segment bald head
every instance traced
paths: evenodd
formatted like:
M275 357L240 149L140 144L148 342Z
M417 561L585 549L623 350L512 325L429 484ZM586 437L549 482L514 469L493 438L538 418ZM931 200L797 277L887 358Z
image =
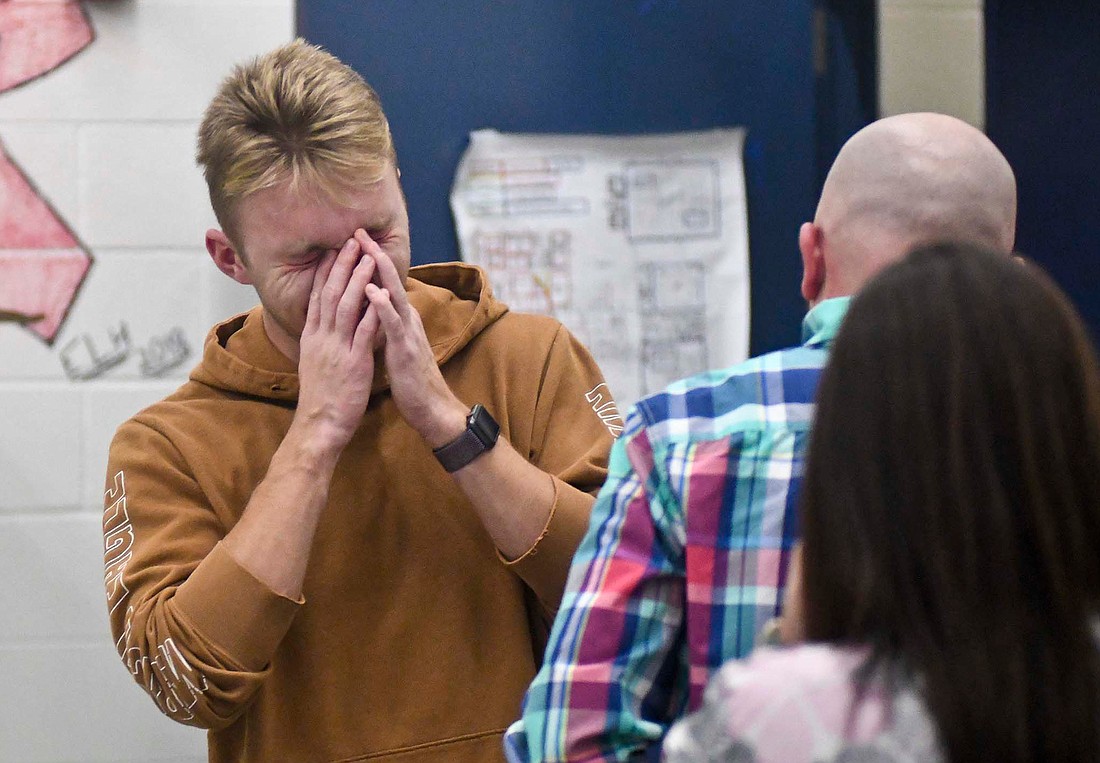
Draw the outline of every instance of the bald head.
M1015 240L1016 190L1014 175L1005 158L982 132L960 120L940 114L920 113L883 118L855 134L842 148L826 179L814 222L826 262L825 297L851 293L880 268L905 255L915 244L948 241L964 242L1009 252Z

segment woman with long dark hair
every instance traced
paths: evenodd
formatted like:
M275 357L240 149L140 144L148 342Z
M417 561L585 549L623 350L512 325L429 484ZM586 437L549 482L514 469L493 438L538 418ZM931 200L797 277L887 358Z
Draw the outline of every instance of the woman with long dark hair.
M1015 762L1100 761L1100 370L1085 327L1064 294L1037 267L1012 257L955 245L924 247L880 274L854 299L822 380L802 496L803 548L795 630L807 643L786 649L760 650L747 661L726 665L709 686L705 707L669 733L665 751L669 761L884 761Z

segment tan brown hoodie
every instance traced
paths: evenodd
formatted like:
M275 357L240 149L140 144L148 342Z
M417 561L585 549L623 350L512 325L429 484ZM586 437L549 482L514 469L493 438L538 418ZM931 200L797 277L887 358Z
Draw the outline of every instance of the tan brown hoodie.
M525 556L509 565L501 559L471 506L431 454L429 446L400 418L380 369L363 422L337 465L327 506L317 531L301 602L282 598L235 563L218 543L237 521L292 421L298 390L297 370L266 340L260 308L213 328L201 363L178 391L121 425L111 446L105 505L105 580L113 632L124 664L167 716L209 730L211 761L376 761L472 763L501 760L500 734L519 713L521 695L535 672L548 625L560 597L571 557L585 529L593 494L603 482L611 436L585 395L604 382L588 352L553 319L513 313L495 300L479 269L458 263L413 268L407 285L445 379L461 401L484 404L500 423L502 435L554 480L555 508L543 536Z

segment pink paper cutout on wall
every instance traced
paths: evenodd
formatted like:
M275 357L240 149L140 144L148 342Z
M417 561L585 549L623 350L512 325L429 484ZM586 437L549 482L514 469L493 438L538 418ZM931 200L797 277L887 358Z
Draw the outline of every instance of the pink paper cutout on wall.
M0 0L0 93L50 71L81 50L93 40L93 31L80 2L76 0Z
M92 263L91 255L0 146L0 321L17 321L48 343L53 342ZM94 38L93 30L78 0L0 0L0 92L25 83L52 70L88 45Z
M43 199L37 194L24 175L4 153L0 152L0 309L48 342L52 342L91 264L91 258L71 232Z

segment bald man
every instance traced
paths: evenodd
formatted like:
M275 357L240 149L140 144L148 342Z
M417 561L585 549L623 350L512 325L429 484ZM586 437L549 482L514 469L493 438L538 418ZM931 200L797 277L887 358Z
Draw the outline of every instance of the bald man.
M671 722L699 705L706 682L725 660L746 656L782 602L791 552L798 535L796 507L817 382L851 295L882 267L904 256L915 244L960 240L1010 252L1015 238L1016 184L1008 162L981 132L954 118L935 114L909 114L879 120L853 136L841 150L825 182L815 217L800 228L798 242L803 264L801 291L810 308L802 324L803 344L673 384L666 391L640 401L629 413L622 435L613 448L608 480L594 506L588 532L576 554L542 667L526 695L523 718L508 731L505 748L512 761L610 761L658 759L660 743Z

